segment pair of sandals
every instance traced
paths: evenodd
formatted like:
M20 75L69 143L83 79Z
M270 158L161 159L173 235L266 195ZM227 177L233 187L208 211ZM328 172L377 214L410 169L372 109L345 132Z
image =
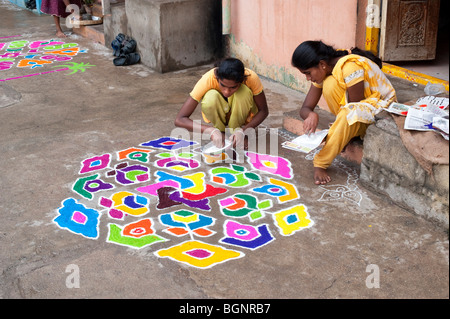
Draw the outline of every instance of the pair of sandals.
M111 45L113 49L113 55L118 57L113 60L114 66L125 66L135 64L140 61L140 55L135 52L137 44L133 38L121 33L112 41Z
M140 55L137 53L131 53L121 56L118 57L113 60L114 65L117 66L123 66L132 65L138 63L140 60Z

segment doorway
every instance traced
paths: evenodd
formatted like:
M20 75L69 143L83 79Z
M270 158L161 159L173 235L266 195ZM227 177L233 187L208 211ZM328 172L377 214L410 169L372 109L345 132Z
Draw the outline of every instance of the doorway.
M394 61L389 63L409 70L430 76L445 81L449 81L449 54L450 24L450 18L448 14L450 2L446 0L440 0L439 18L436 47L436 57L434 60L424 61Z
M449 32L450 20L448 15L450 2L446 0L441 0L439 6L439 12L434 19L438 18L436 40L435 49L435 58L431 60L405 61L387 61L391 64L406 69L442 80L449 81ZM382 6L387 5L388 1L399 3L399 1L386 0L382 2ZM424 6L425 1L413 1ZM414 50L418 48L410 47L410 50ZM398 49L405 50L405 47ZM437 0L428 0L432 2ZM431 19L430 15L427 19ZM428 17L424 17L425 21ZM396 49L394 46L394 53Z

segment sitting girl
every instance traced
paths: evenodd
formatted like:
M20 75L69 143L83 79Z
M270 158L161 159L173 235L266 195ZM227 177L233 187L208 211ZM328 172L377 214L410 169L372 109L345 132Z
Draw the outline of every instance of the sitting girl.
M331 112L336 115L336 119L330 128L325 145L319 153L314 157L314 176L315 184L319 185L329 183L331 179L326 170L335 158L353 138L358 136L363 137L368 126L374 122L374 116L384 108L388 107L392 102L396 101L396 93L390 82L381 70L382 62L370 52L354 48L350 50L337 50L321 41L305 41L297 47L292 58L292 65L305 75L312 84L300 111L300 115L304 120L304 134L314 133L318 125L319 117L314 111L322 95L327 103Z
M232 134L230 139L234 147L244 142L244 131L248 128L256 128L268 115L268 108L266 99L260 79L256 73L244 67L244 65L240 60L232 58L226 58L216 67L207 72L197 83L179 112L175 120L175 125L192 131L196 130L210 135L210 138L218 148L223 145L223 139L226 126L230 129ZM212 126L195 123L189 118L195 110L200 102L203 119L207 124L211 122Z

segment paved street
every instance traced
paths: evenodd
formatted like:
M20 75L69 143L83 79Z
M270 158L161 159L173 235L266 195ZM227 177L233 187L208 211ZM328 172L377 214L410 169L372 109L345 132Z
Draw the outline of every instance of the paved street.
M74 35L62 40L52 38L54 34L51 18L20 10L1 0L0 5L0 254L0 298L57 298L254 299L427 298L449 299L449 243L447 230L393 204L359 184L358 168L337 159L330 170L334 181L326 188L314 185L312 178L312 161L310 156L281 148L281 142L293 137L283 131L264 137L266 148L275 141L277 155L289 161L281 169L287 176L276 176L260 170L246 162L237 164L241 167L223 179L214 169L221 167L231 168L229 163L209 165L192 150L200 165L189 171L181 172L155 166L157 161L165 158L164 150L142 144L172 135L174 117L195 83L211 65L160 75L140 64L115 68L111 49ZM210 210L193 209L192 202L169 207L163 205L163 198L137 190L167 178L191 184L189 176L196 174L216 188L224 188L227 192L208 198ZM299 107L305 95L264 79L271 115L263 124L265 130L281 128L283 113ZM260 216L249 214L239 218L224 210L240 193L256 200ZM113 198L117 192L130 192L137 195L129 208L147 206L150 212L137 216L132 209L119 218L113 218L112 208L124 198ZM270 189L259 193L253 190L267 184L270 177L282 181L292 197L287 199L269 195ZM241 173L243 169L246 183L234 187L218 183ZM87 226L94 221L98 223L88 229L93 233L78 234L73 224ZM125 162L136 170L128 174L117 164ZM133 224L144 219L151 219L151 227ZM132 148L142 150L126 153L120 158L118 152ZM197 229L190 222L196 218L204 223ZM188 216L175 215L180 210L194 212ZM97 192L93 190L106 185L114 187ZM59 216L67 219L59 223L52 221ZM72 208L70 216L62 215ZM71 197L79 206L70 204ZM182 243L191 243L189 250ZM146 232L143 237L134 232ZM149 241L139 248L145 238Z

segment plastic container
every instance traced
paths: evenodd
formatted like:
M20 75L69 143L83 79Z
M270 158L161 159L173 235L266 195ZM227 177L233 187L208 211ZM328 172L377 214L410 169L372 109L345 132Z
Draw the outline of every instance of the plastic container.
M445 89L444 85L440 84L434 84L430 82L428 82L424 90L426 95L430 96L434 96L443 93L445 93Z
M203 154L210 155L218 155L224 152L224 151L232 146L230 141L227 139L225 139L225 141L224 146L219 148L215 146L213 142L211 142L205 146L203 147L202 152Z

